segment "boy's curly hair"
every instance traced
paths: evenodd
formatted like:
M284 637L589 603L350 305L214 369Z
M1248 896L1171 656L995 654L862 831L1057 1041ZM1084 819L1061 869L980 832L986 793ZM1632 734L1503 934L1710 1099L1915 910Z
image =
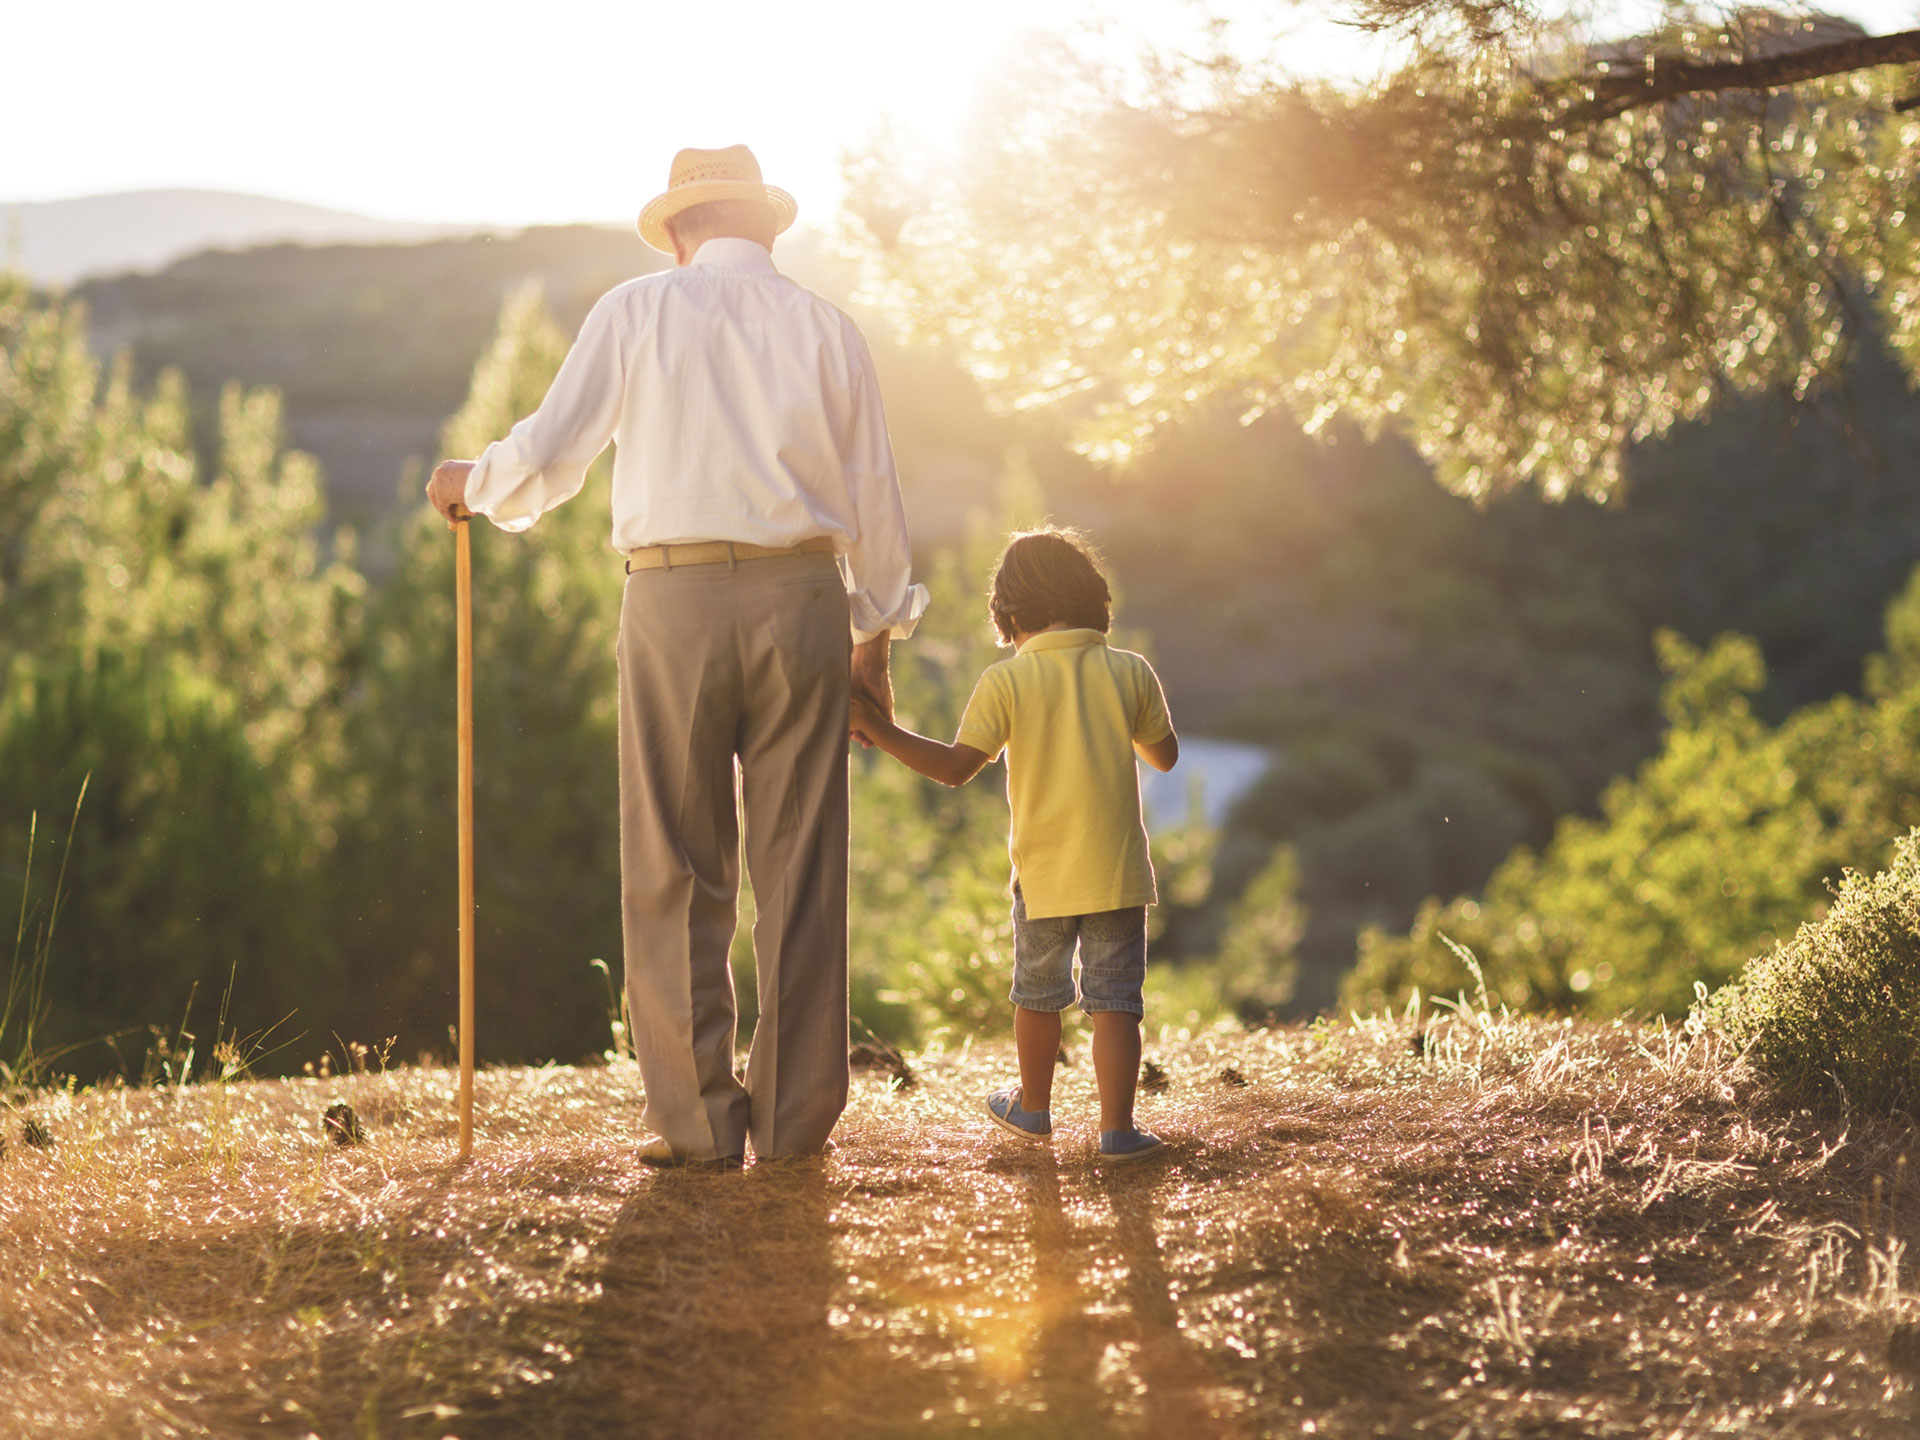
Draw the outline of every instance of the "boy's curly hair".
M1057 623L1107 632L1111 627L1111 592L1094 546L1082 533L1070 528L1047 526L1012 535L1000 559L989 596L990 614L1003 643L1012 643L1017 632L1035 633Z

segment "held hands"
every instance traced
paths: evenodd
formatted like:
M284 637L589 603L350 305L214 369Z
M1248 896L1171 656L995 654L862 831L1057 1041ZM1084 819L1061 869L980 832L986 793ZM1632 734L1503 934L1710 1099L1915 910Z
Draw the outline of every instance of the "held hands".
M468 460L446 460L437 465L426 486L426 498L451 524L468 517L471 513L464 504L468 480L476 462Z
M890 637L884 632L872 639L853 645L851 679L854 705L850 727L851 735L869 749L874 745L872 721L892 722L893 700L889 663ZM863 730L861 720L864 712L870 727Z
M951 787L965 784L987 764L991 757L976 749L957 742L950 745L902 728L886 713L871 692L856 683L850 702L850 729L854 738L870 748L877 746L913 771Z
M851 694L850 715L850 733L863 747L872 748L875 743L875 734L886 721L874 703L863 690L856 688Z

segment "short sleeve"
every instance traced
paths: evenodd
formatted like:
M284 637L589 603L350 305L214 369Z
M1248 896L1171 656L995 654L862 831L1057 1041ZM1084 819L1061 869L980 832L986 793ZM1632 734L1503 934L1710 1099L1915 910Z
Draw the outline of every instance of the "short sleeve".
M1132 738L1141 744L1154 744L1166 738L1173 730L1161 685L1150 665L1142 658L1138 662L1136 674L1138 693L1135 709Z
M995 664L982 674L964 712L955 743L969 746L993 759L997 758L1006 745L1011 726L1011 701L1010 690L1000 666Z

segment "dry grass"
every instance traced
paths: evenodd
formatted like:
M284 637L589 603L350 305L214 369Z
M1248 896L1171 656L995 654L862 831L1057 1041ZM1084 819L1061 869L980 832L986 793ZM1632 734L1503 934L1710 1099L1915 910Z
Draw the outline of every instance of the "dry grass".
M1008 1072L999 1048L915 1055L915 1087L863 1077L833 1156L728 1175L650 1174L630 1161L640 1130L631 1068L500 1070L482 1076L479 1159L454 1168L447 1071L29 1097L26 1109L53 1133L51 1152L21 1145L14 1115L0 1181L0 1434L10 1436L883 1436L982 1432L1007 1436L1912 1435L1918 1409L1910 1381L1888 1366L1915 1334L1898 1278L1910 1224L1904 1122L1837 1123L1765 1112L1710 1041L1624 1027L1558 1025L1468 1014L1431 1020L1419 1054L1406 1021L1204 1036L1149 1046L1169 1083L1142 1111L1177 1147L1168 1163L1110 1174L1089 1163L1091 1076L1084 1059L1065 1072L1055 1112L1071 1118L1051 1152L1004 1139L976 1113L981 1092ZM322 1141L321 1112L339 1098L357 1107L368 1142L340 1149Z

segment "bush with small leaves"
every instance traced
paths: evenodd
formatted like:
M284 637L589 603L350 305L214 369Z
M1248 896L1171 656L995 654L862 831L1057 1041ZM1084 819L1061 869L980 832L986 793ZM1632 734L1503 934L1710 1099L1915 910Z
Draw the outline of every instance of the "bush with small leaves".
M1847 872L1832 905L1822 919L1801 926L1793 938L1750 962L1742 976L1697 1005L1689 1024L1720 1034L1744 1048L1751 1064L1786 1098L1805 1103L1840 1104L1872 1111L1920 1111L1920 827L1896 842L1892 864L1878 875Z

